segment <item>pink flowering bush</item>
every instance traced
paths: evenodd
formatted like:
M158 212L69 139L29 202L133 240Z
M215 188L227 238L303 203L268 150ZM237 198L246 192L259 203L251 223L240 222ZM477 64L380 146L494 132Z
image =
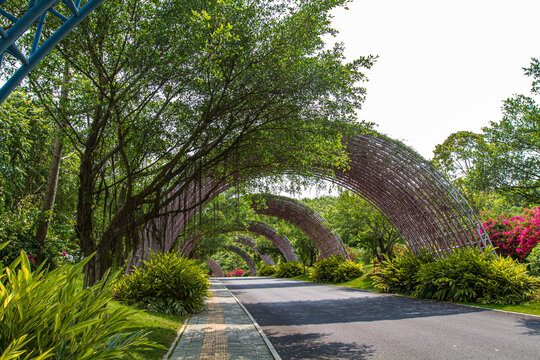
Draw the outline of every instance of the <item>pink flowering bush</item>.
M245 272L244 271L240 269L238 269L228 272L227 277L240 277L245 276Z
M525 209L524 214L510 217L508 214L500 215L496 218L487 220L484 224L486 231L498 253L504 256L509 256L521 262L525 260L532 250L540 241L540 206L532 209Z

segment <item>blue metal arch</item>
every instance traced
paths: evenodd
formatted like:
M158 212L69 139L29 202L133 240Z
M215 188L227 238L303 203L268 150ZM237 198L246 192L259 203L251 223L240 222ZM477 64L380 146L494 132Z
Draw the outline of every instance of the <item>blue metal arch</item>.
M2 69L4 57L7 52L14 57L22 64L0 89L0 105L30 72L67 34L81 22L105 0L89 0L81 8L81 0L29 0L26 12L19 18L6 11L3 7L6 0L0 0L0 15L12 23L8 29L0 28L0 69ZM43 28L48 14L55 16L64 23L53 32L51 36L40 45ZM33 42L27 57L16 44L17 40L25 33L33 34ZM60 3L64 4L67 11L72 14L68 18L56 9Z

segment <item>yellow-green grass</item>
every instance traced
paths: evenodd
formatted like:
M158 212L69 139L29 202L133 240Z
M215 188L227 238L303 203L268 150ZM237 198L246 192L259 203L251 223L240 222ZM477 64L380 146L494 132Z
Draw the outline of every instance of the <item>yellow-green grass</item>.
M170 315L138 309L115 301L112 301L106 306L112 310L119 308L128 308L137 309L136 313L131 316L131 319L134 323L134 329L141 330L149 332L148 339L161 346L145 352L134 352L132 355L134 359L141 360L145 360L162 359L173 341L176 337L178 331L186 318L180 316Z

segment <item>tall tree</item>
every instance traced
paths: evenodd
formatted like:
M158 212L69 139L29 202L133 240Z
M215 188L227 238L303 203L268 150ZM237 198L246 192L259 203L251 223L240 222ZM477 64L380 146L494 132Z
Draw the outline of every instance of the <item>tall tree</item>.
M156 215L174 196L209 174L226 179L240 172L263 167L280 169L285 161L301 170L320 163L344 164L340 132L355 120L355 110L363 100L364 90L358 83L365 78L360 70L373 64L370 56L345 64L342 45L326 50L321 36L332 32L329 11L347 1L303 1L299 2L254 0L243 2L220 0L204 1L112 0L105 3L58 48L59 60L44 64L34 87L49 112L67 123L66 134L74 143L80 155L79 185L76 229L84 255L98 252L86 270L90 284L101 276L111 264L111 253L115 247L133 247L136 240L134 231ZM67 61L74 71L68 106L60 110L57 100L59 79L49 76L59 71L60 60Z

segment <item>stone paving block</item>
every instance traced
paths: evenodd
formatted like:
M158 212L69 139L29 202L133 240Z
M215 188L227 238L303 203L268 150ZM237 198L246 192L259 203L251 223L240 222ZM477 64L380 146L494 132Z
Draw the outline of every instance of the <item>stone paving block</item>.
M213 297L207 300L207 311L192 316L177 346L169 359L176 360L267 360L274 359L264 341L247 315L234 299L226 288L218 280L211 280Z

